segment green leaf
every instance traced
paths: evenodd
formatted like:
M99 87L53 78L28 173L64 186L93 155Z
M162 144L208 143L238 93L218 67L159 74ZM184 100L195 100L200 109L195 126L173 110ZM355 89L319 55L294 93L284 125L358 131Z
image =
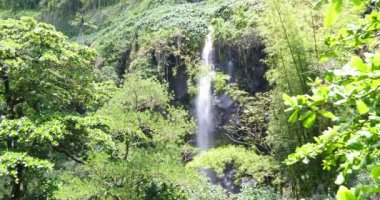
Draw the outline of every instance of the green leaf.
M342 7L342 0L333 0L330 8L325 19L325 26L330 26L334 24L337 20Z
M316 113L313 112L313 113L304 120L303 124L305 128L310 128L314 123L316 119Z
M371 170L371 176L376 183L380 184L380 166L377 166Z
M337 194L337 199L340 200L356 200L356 198L353 192L344 186L340 186L338 191Z
M340 185L344 183L345 179L345 178L342 172L337 176L337 177L335 181L335 184Z
M299 113L299 109L298 109L294 112L293 113L290 117L288 121L290 123L294 123L295 122L297 118Z
M283 96L283 100L285 100L285 103L288 105L296 105L296 101L294 101L294 99L289 96L288 95L284 93Z
M354 5L354 6L358 8L359 7L361 7L363 1L361 0L352 0L352 2Z
M326 118L331 119L335 118L335 115L332 113L328 111L322 110L318 111L319 114Z
M376 54L372 60L373 70L379 70L380 68L380 54Z
M347 146L349 149L356 150L360 150L364 147L359 138L357 137L355 137L347 141Z
M324 4L326 0L319 0L315 1L313 5L313 9L317 10L320 9L323 4L323 2Z
M300 116L299 120L303 120L302 121L306 119L308 117L314 112L310 110L309 111L305 113Z
M369 109L365 102L362 100L357 100L356 103L356 107L358 112L362 115L367 114L369 111Z
M361 58L357 56L353 56L351 59L351 65L356 68L359 72L367 72L369 71L369 67L365 64Z

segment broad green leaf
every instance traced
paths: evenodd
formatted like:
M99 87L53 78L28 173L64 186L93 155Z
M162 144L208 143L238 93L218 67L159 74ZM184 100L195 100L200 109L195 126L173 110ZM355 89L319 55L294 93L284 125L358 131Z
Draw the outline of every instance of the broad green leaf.
M344 183L345 179L345 178L342 172L337 176L337 177L335 181L335 184L340 185Z
M340 200L356 200L356 198L353 192L344 186L340 186L338 191L337 194L337 199Z
M324 4L326 0L318 0L316 1L315 1L313 5L313 9L317 10L321 8L320 7Z
M294 112L293 113L290 117L288 121L290 123L294 123L295 122L297 118L299 113L299 109L298 109Z
M351 59L351 65L356 68L359 72L367 72L369 71L369 67L365 64L361 58L357 56L353 56Z
M314 123L316 119L316 113L313 112L309 117L307 117L303 123L304 127L306 128L310 128Z
M378 166L374 168L371 170L371 176L376 183L380 184L380 166Z
M376 54L372 60L373 70L379 70L380 68L380 54Z
M303 95L299 95L296 97L296 101L298 105L304 104L309 100Z
M354 6L358 8L359 7L361 7L363 1L361 0L352 0L352 2L354 5Z
M358 112L362 115L367 114L369 111L369 109L365 102L362 100L357 100L356 103L356 107Z
M310 110L309 111L305 113L300 116L299 120L304 120L308 117L314 112Z
M296 103L293 98L284 93L283 96L283 100L285 100L285 103L288 105L295 105Z
M361 150L363 147L363 145L360 140L359 137L355 137L347 141L347 147L350 149L357 150Z
M319 114L326 118L331 119L335 118L335 115L332 113L328 111L322 110L318 111Z
M325 81L329 81L330 82L334 80L335 76L333 72L329 71L325 73L324 79Z
M344 0L333 0L330 8L325 19L325 26L330 26L336 22L339 16L339 14L341 10L342 6L342 1Z

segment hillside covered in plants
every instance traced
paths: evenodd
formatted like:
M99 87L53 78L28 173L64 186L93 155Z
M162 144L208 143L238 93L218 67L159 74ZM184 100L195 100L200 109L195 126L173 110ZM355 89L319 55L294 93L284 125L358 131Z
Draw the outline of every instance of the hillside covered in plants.
M297 199L323 200L328 199L349 200L380 199L380 0L0 0L0 199L25 200L39 199L76 200L262 200Z

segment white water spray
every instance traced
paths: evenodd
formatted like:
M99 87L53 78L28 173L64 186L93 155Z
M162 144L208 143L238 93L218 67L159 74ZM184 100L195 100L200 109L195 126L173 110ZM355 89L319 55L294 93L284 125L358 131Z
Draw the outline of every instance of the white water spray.
M209 32L206 38L205 43L202 54L202 59L203 63L201 73L202 71L201 77L198 84L198 95L196 101L196 111L198 127L197 134L197 146L202 149L205 150L211 147L213 139L212 134L214 130L214 125L213 120L214 118L212 106L213 105L212 86L212 77L214 74L213 51L212 34L212 30L210 26Z
M229 78L229 82L232 82L233 80L233 62L231 61L229 61L227 65L227 72L230 77Z

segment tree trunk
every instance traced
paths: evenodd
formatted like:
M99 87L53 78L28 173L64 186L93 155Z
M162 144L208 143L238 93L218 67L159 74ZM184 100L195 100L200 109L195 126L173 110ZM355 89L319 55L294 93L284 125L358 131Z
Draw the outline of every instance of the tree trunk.
M10 82L7 73L7 68L4 66L0 66L1 70L2 68L1 74L1 78L4 84L4 91L5 99L7 106L9 110L8 109L9 114L9 118L13 119L15 116L14 109L14 105L12 99L10 87Z
M125 149L125 155L124 159L127 160L128 160L128 156L129 152L130 143L128 139L126 139L125 146L126 144Z
M7 110L9 119L13 119L15 117L14 114L14 109L12 104L12 100L10 92L10 85L9 80L7 74L7 69L5 66L1 65L0 64L1 74L1 78L4 84L4 90L5 100L7 105L8 111ZM13 148L14 142L11 138L7 138L7 148L8 150Z
M81 25L79 29L79 34L80 42L83 46L84 42L84 25Z
M12 192L11 197L12 200L19 200L21 199L23 195L23 190L22 192L21 187L23 175L24 166L22 164L18 164L16 167L17 171L17 181L16 178L13 182Z
M7 72L7 67L2 65L0 65L1 70L2 68L1 74L1 78L4 84L4 91L5 99L8 109L8 116L6 116L10 119L15 119L16 117L15 106L17 103L13 100L10 87L10 81ZM22 198L25 191L22 191L22 187L21 187L23 179L24 165L22 164L18 164L16 166L16 170L17 172L16 177L12 182L12 188L11 199L14 200L18 200ZM16 140L12 138L8 138L7 141L7 146L8 150L11 149L15 149L16 144Z

